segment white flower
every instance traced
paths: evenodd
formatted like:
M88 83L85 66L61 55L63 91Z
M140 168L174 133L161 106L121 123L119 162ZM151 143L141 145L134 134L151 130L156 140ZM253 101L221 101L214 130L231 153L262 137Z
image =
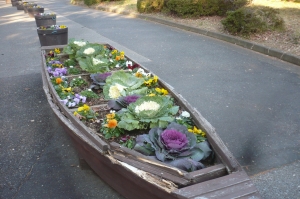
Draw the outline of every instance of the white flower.
M110 110L110 113L115 113L115 110Z
M98 65L96 64L104 63L104 62L98 59L94 58L93 59L93 65Z
M81 76L78 76L78 78L81 78Z
M138 113L142 111L152 110L157 111L160 107L160 106L157 102L151 101L146 101L144 102L140 105L135 107L135 113Z
M144 75L147 77L151 77L151 73L145 73Z
M80 41L74 41L74 45L75 44L81 47L86 45L86 42Z
M186 111L183 111L181 114L182 117L186 117L186 118L190 117L190 113Z
M126 65L128 68L129 65L132 66L132 61L126 61Z
M109 97L113 99L116 99L120 97L121 96L121 92L126 88L128 88L119 84L115 84L115 85L110 87L109 90Z
M95 49L90 47L90 48L85 49L83 53L87 55L93 54L95 51Z
M109 89L109 97L113 99L116 99L120 97L121 95L121 94L118 88L116 87L118 86L111 86Z
M113 62L113 60L111 59L108 61Z
M115 67L118 68L120 67L118 63Z
M88 89L88 91L93 91L90 89Z
M68 66L71 68L73 68L73 66Z
M137 71L137 73L145 74L144 70L141 68L140 67Z

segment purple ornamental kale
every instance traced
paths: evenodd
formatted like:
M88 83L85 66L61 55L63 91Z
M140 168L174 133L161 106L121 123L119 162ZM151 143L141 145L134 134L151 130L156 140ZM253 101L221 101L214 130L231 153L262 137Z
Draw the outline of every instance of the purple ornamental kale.
M189 142L185 134L182 133L177 131L174 129L167 129L161 133L161 136L162 142L168 150L173 151L179 151L185 147L188 143Z
M135 101L141 96L135 95L130 95L125 97L124 96L124 100L123 98L124 102L128 105L127 106L131 103L137 102Z

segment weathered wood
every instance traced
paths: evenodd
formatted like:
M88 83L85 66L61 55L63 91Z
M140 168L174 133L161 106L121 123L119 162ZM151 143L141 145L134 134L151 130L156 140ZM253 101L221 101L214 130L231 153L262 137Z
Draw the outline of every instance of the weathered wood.
M190 181L186 179L183 177L179 177L175 175L171 174L166 171L162 170L161 169L135 160L129 159L127 157L121 156L117 154L111 154L115 159L119 160L128 164L134 167L150 173L155 175L161 178L161 179L165 179L173 182L177 185L181 187L190 184Z
M227 175L228 175L225 165L221 164L219 164L217 165L211 166L206 168L189 173L186 176L187 179L190 179L193 184L202 182L210 180L221 177Z
M130 159L145 163L152 166L157 168L161 170L161 172L167 172L174 175L179 176L184 176L188 174L188 172L181 170L164 163L157 160L151 159L148 157L136 151L129 149L118 144L118 143L113 142L111 143L110 144L110 149L111 149L113 153L121 154L128 159Z
M259 198L257 195L257 191L250 179L244 171L240 171L218 178L200 183L176 190L173 193L179 197L177 198L184 199L189 199L198 197L211 198L238 198L241 196L256 196L254 197Z

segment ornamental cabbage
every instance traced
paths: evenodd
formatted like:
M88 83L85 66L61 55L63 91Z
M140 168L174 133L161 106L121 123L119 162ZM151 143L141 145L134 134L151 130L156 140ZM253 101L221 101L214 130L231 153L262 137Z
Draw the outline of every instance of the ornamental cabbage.
M136 102L129 104L127 108L121 109L118 113L120 116L121 120L118 125L119 127L129 131L136 129L144 129L158 127L163 128L167 127L168 123L173 121L175 118L175 116L179 109L179 107L173 105L173 102L170 97L166 96L143 96L136 100Z
M122 96L133 95L146 95L148 88L143 86L144 82L144 79L135 77L131 73L127 73L123 71L117 71L110 76L106 79L106 83L103 88L103 92L106 100L112 99L116 99Z
M149 132L149 134L145 134L137 136L136 141L135 150L143 154L148 156L155 155L156 158L161 161L169 164L180 169L188 171L193 171L204 168L204 165L200 161L205 159L211 154L211 150L207 141L199 143L197 143L196 137L193 133L189 132L185 126L173 122L168 125L166 129L158 128L152 128Z

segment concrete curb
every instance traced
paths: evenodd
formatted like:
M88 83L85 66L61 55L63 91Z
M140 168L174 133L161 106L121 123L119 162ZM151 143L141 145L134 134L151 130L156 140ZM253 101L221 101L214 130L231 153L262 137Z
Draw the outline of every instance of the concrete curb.
M151 21L170 26L174 27L188 31L200 34L214 38L220 40L240 46L269 56L274 57L287 62L300 66L300 57L298 56L283 52L277 49L269 48L243 39L237 38L233 36L214 32L181 24L176 23L168 20L162 19L157 17L140 14L133 13L126 11L121 11L118 9L106 8L99 6L90 6L83 5L90 8L99 10L109 12L125 15L129 15L129 16L142 19ZM82 4L74 2L71 3L74 5L78 5L82 6Z

